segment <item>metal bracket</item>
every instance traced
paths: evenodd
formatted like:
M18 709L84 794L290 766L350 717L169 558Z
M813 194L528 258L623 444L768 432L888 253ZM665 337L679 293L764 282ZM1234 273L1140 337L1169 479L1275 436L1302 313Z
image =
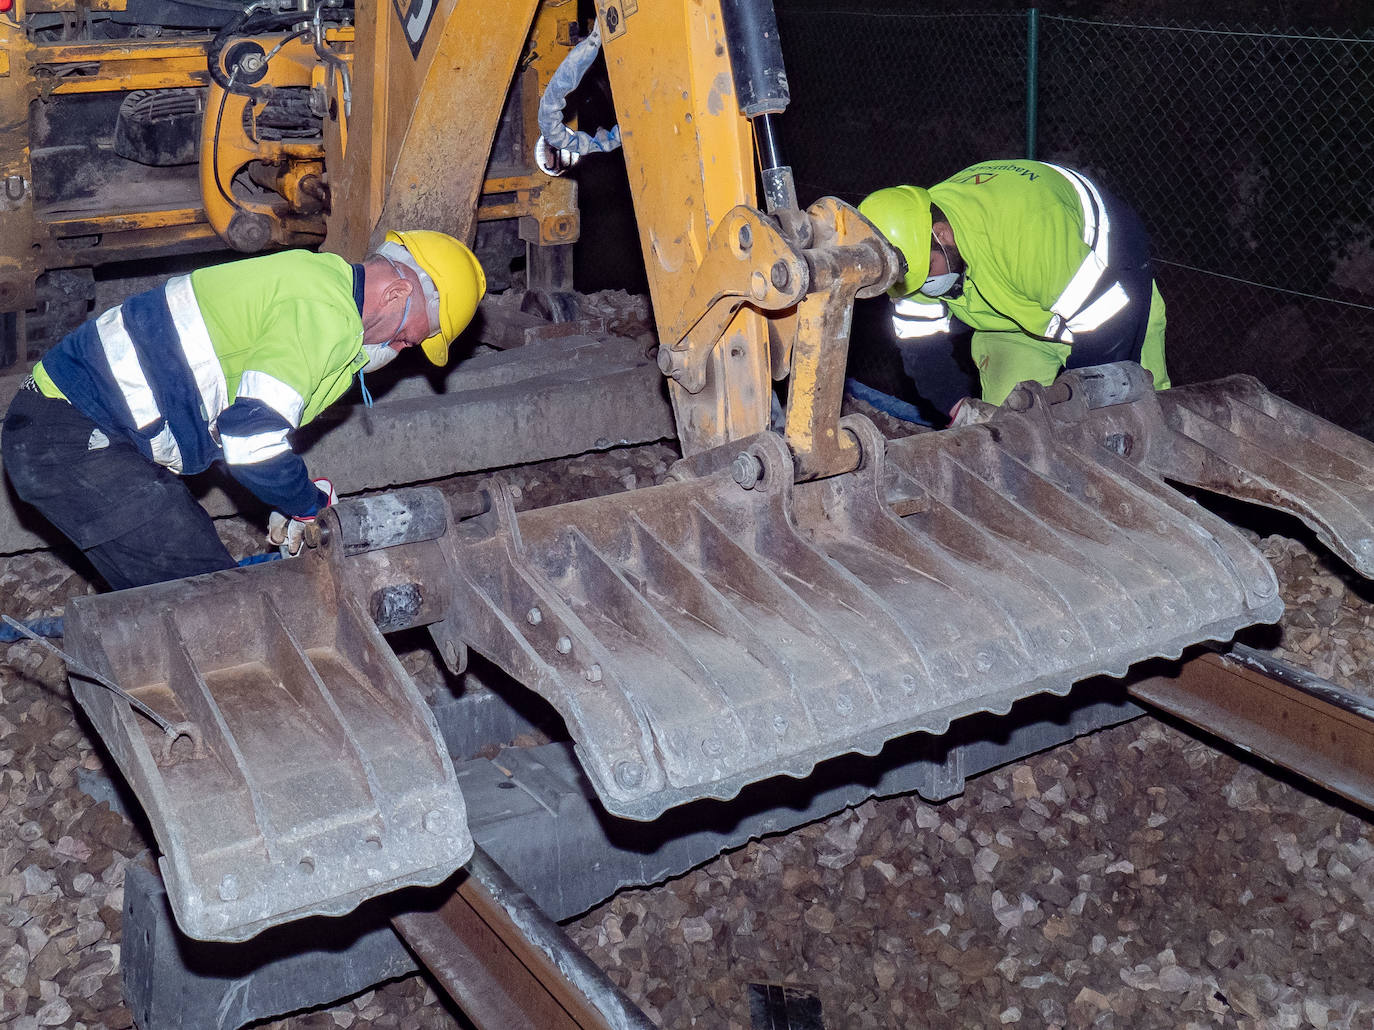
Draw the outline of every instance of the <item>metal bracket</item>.
M782 311L796 304L810 289L811 277L807 262L773 221L756 209L741 205L728 212L712 235L706 255L693 278L680 320L664 328L659 356L660 370L690 393L699 393L706 385L708 357L739 308L746 303L766 311Z
M902 264L896 251L858 211L834 198L823 198L809 209L814 245L804 253L812 273L812 290L799 305L790 358L792 373L786 416L786 438L794 453L798 480L819 478L852 470L859 463L859 452L852 439L840 430L839 423L854 298L875 296L894 282Z

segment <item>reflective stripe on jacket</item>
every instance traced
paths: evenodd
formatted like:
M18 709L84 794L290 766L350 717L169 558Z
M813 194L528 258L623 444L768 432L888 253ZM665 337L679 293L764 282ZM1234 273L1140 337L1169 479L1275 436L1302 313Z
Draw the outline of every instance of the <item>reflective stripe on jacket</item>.
M1119 283L1105 283L1112 227L1101 193L1088 178L1070 169L1035 161L991 161L975 165L930 189L932 201L946 213L967 266L963 295L945 299L949 312L976 330L1022 332L1071 345L1075 333L1095 331L1127 305L1129 299Z
M951 321L945 305L937 300L919 300L908 297L896 300L893 306L893 328L897 339L917 339L947 333L951 328Z
M43 358L40 372L75 406L105 430L128 438L152 460L180 474L193 474L222 459L236 476L266 503L290 515L313 514L320 497L287 436L339 397L365 362L355 268L336 255L289 251L208 268L171 279L164 287L137 295L79 327Z

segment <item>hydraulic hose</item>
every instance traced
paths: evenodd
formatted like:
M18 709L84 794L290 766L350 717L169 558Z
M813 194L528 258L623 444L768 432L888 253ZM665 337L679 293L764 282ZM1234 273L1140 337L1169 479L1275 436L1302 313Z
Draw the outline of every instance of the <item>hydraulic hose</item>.
M0 643L7 643L26 638L33 634L43 637L54 638L59 638L63 636L63 616L57 616L29 618L20 624L27 629L30 633L23 632L7 623L0 625Z
M244 9L242 13L227 24L214 36L207 51L207 67L212 80L226 92L258 99L264 91L250 84L236 84L234 75L224 72L221 60L223 52L235 38L255 32L268 31L279 25L289 26L302 21L302 13L293 11L282 13L262 11L256 3ZM253 22L251 30L248 25Z
M931 428L931 423L923 417L915 406L890 395L870 387L852 378L846 378L845 383L845 392L876 409L901 420Z
M615 151L621 146L620 130L618 125L609 130L599 128L593 136L564 124L564 110L568 96L576 87L599 53L601 45L600 27L598 26L571 51L553 75L539 103L538 118L541 133L550 147L582 155Z

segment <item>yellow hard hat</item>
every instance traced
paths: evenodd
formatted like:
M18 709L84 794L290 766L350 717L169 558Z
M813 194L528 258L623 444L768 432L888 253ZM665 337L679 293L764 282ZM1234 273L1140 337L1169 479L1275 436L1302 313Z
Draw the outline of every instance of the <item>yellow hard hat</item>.
M446 363L449 346L471 321L486 290L485 275L475 255L466 245L448 234L431 230L388 231L384 240L404 247L420 270L428 276L438 296L438 331L421 342L422 351L433 364L441 366Z
M877 190L860 202L857 208L901 253L907 264L907 275L887 291L894 297L907 297L917 292L928 278L932 235L931 197L926 189L909 185L900 185Z

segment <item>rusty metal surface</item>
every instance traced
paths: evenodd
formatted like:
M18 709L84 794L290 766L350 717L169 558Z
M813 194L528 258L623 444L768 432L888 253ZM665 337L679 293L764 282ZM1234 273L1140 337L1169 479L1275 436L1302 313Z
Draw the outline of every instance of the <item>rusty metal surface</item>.
M1374 444L1278 397L1250 376L1234 376L1184 391L1167 391L1159 396L1164 421L1175 433L1195 442L1196 446L1184 448L1175 440L1167 448L1151 449L1151 463L1161 475L1294 514L1316 533L1318 538L1364 577L1374 577Z
M785 432L799 479L809 479L851 471L862 457L856 442L839 428L854 298L879 296L900 274L901 257L857 210L833 198L824 198L808 209L813 244L804 252L813 290L798 305L794 339L790 349L791 367Z
M1144 391L1134 402L1090 409L1088 402L1101 371L1122 367L1140 372L1138 366L1126 364L1067 372L1050 389L1024 383L1008 397L1007 408L1018 407L1047 420L1061 437L1074 438L1082 449L1097 449L1163 478L1294 514L1316 533L1321 542L1363 576L1374 577L1374 444L1272 394L1252 376L1236 376L1161 392Z
M144 806L162 853L160 865L179 924L188 935L204 940L239 941L275 924L306 915L339 915L369 897L405 886L438 883L469 857L472 846L463 799L430 711L356 598L338 595L332 579L305 563L279 562L70 602L66 613L66 643L76 655L167 718L188 728L174 743L109 691L74 677L73 690Z
M1131 663L1276 618L1282 609L1272 569L1234 530L1129 465L1123 471L1061 441L1035 418L1008 413L999 425L920 435L886 445L867 421L845 420L865 458L858 472L794 485L791 454L772 433L680 466L683 481L619 496L518 513L498 489L493 511L443 538L455 592L442 631L486 655L549 700L562 713L600 799L613 814L643 820L697 797L729 798L749 782L780 774L805 776L818 761L846 752L874 753L892 737L916 731L942 733L953 718L981 711L1004 713L1016 699L1039 692L1065 693L1077 679L1101 673L1122 674ZM763 475L746 490L725 466L736 451L747 452Z
M767 433L680 461L666 485L517 513L510 490L493 480L482 497L443 500L447 517L427 513L422 532L346 534L344 527L370 524L343 504L325 513L319 548L289 563L73 603L79 629L88 610L103 612L100 632L84 631L77 654L130 689L145 688L152 699L218 694L221 681L164 656L196 651L161 627L218 626L213 658L223 669L253 666L284 613L333 611L382 649L376 630L428 626L444 661L457 672L474 649L547 699L562 714L589 780L610 814L644 821L694 799L734 797L745 785L779 775L804 776L820 761L845 753L876 754L889 739L916 732L943 734L952 720L979 712L1005 714L1018 699L1041 693L1064 695L1078 679L1123 674L1133 664L1277 618L1283 608L1272 568L1235 529L1168 485L1158 455L1199 446L1164 422L1160 397L1132 378L1082 369L1048 387L1024 386L983 424L887 441L862 417L842 421L862 460L852 473L797 483L793 453L779 435ZM172 809L161 822L166 834L201 832L193 811ZM125 756L121 761L150 809L148 777ZM1295 494L1324 520L1331 498ZM385 500L414 513L429 500ZM1195 403L1186 387L1170 403ZM414 691L398 670L398 692Z
M489 857L477 849L451 897L436 910L411 912L393 917L393 927L448 994L457 1002L478 1030L508 1030L515 1027L537 1027L541 1030L649 1030L653 1025Z
M5 16L0 16L0 97L0 311L24 310L35 300L34 281L38 272L32 254L37 226L34 209L34 188L29 135L29 108L34 96L30 63L32 49L23 25Z
M1129 689L1133 696L1368 808L1374 808L1374 708L1369 699L1356 695L1291 664L1243 645L1234 645L1226 654L1207 653L1183 663L1173 674L1154 676L1132 684Z

